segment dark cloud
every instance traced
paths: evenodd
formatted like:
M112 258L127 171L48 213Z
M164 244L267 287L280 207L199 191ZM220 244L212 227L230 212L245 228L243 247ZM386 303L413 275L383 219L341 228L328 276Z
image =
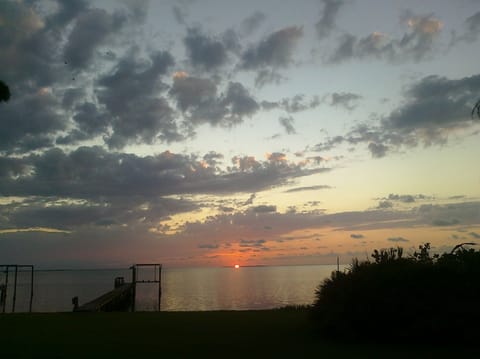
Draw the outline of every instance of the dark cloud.
M227 89L227 93L224 99L223 98L222 104L231 108L230 114L230 118L234 120L234 122L240 122L244 116L250 117L258 111L259 106L255 99L250 95L248 91L241 83L235 82L230 82Z
M290 116L288 117L281 117L279 118L279 122L285 130L286 133L290 135L291 134L296 134L296 131L293 125L294 121L294 118Z
M448 226L452 226L460 223L458 219L447 220L441 219L437 219L432 222L433 227L434 226L442 226L440 227Z
M300 39L303 35L303 29L300 27L292 26L277 31L271 34L260 42L246 50L242 56L242 62L241 67L246 70L263 68L266 67L272 67L276 68L289 66L293 61L292 57L295 47Z
M405 203L410 203L415 202L415 196L409 195L404 195L390 194L388 197L389 200L393 200L398 201Z
M362 97L363 96L353 93L344 92L340 93L332 93L330 96L331 100L329 105L337 107L342 107L348 110L353 110L357 105L357 101L361 99Z
M377 209L388 209L393 207L393 203L389 201L380 201L378 204Z
M212 151L210 151L210 152L204 155L203 158L203 159L209 166L214 167L219 163L221 163L224 157L223 154Z
M346 138L342 136L336 136L332 138L329 138L324 142L316 144L313 148L313 150L319 152L328 151L345 142Z
M330 63L337 63L356 58L361 59L368 58L374 58L391 62L396 63L404 61L413 61L418 62L424 60L434 52L434 43L440 32L443 26L442 22L434 17L432 14L424 15L416 15L409 11L405 11L401 16L401 21L406 25L408 29L401 38L391 38L387 35L379 32L375 32L364 37L360 37L350 34L345 34L340 37L337 47L327 60Z
M66 124L60 114L60 105L56 98L48 90L44 89L36 93L28 94L21 96L15 96L7 103L0 106L0 114L2 130L0 133L0 150L9 153L22 152L26 152L52 146L54 135L66 128Z
M184 43L187 50L188 57L192 65L208 71L214 70L224 65L228 62L228 51L239 47L238 42L232 32L228 32L224 38L220 39L205 35L200 28L188 28L186 37L184 39Z
M106 129L111 119L104 113L99 112L95 104L88 102L86 102L77 106L75 115L73 117L74 121L77 123L79 130L85 133L89 136L94 136L103 133Z
M178 194L252 192L283 184L292 179L326 171L327 168L311 168L283 161L270 160L262 162L237 157L235 165L224 171L208 166L194 156L174 154L167 151L154 156L141 157L131 154L109 152L99 147L81 147L71 152L67 153L59 149L52 149L41 154L32 155L21 158L0 157L0 184L3 196L51 196L92 199L101 196L157 196Z
M268 84L274 84L278 85L286 80L286 78L280 74L275 70L271 69L262 69L257 71L257 74L255 78L255 86L259 88L260 88Z
M466 19L465 23L467 28L466 34L464 36L467 41L472 42L473 42L477 40L480 34L480 11L478 11L478 12Z
M333 187L326 185L318 185L314 186L309 186L293 188L285 191L285 193L291 193L305 191L313 191L325 189L330 189Z
M132 53L128 55L109 73L97 80L97 97L100 103L105 106L111 119L111 124L113 132L110 137L105 139L110 148L121 148L129 143L152 143L157 140L168 141L178 140L182 137L178 132L172 109L166 100L157 94L166 87L159 79L174 62L173 57L167 52L158 52L150 55L148 63L138 61Z
M390 193L387 197L381 198L383 200L393 201L397 202L408 203L413 203L417 201L418 200L431 200L434 198L432 197L421 194L414 195L408 194L402 194L404 195Z
M339 9L346 3L342 0L321 0L323 7L321 13L320 20L315 24L315 28L317 32L319 39L323 39L329 36L331 32L335 27L335 21L338 15Z
M186 19L188 15L188 13L185 7L177 6L179 5L174 5L172 8L172 12L176 21L180 24L185 25L186 23Z
M199 243L198 248L203 249L215 249L219 248L219 245L217 244L200 244Z
M289 113L294 113L301 112L309 110L316 108L321 104L321 100L318 96L314 96L309 100L305 100L305 95L301 94L298 94L290 98L284 98L279 101L262 101L261 104L262 108L266 110L281 109Z
M391 237L387 239L388 241L393 242L409 242L409 240L402 237Z
M139 226L157 226L159 220L173 214L195 210L199 206L187 200L156 197L145 198L130 196L119 196L121 197L100 198L84 201L80 201L66 198L46 197L34 197L19 203L12 203L3 207L0 211L1 217L0 226L4 228L21 228L42 227L69 230L75 230L83 226L100 227L109 227L126 225Z
M215 101L217 93L217 86L211 79L205 78L201 78L179 74L174 77L174 81L170 91L170 94L176 99L178 108L183 111L191 110L203 106L208 106Z
M354 239L361 239L366 237L362 234L351 234L350 237Z
M64 28L68 23L84 9L82 2L78 1L78 9L74 5L65 3L64 6L60 6L58 14L54 14L46 18L42 18L37 12L32 5L25 2L9 1L3 1L0 10L3 26L0 26L0 54L0 68L10 69L2 75L4 80L10 84L12 91L18 94L25 93L28 88L30 94L43 86L48 86L61 79L65 76L63 61L58 60L60 42ZM64 11L71 14L67 16L60 14ZM58 23L53 20L57 19Z
M247 36L251 35L254 32L258 29L265 20L266 16L263 12L257 11L256 10L253 14L243 20L241 26L242 32Z
M373 158L381 158L385 156L388 150L388 146L384 145L385 144L371 142L370 144L369 142L368 148Z
M127 23L127 18L124 13L118 12L111 14L102 9L90 9L87 11L83 11L77 19L73 28L68 37L64 50L64 58L70 67L75 68L84 68L89 65L94 55L96 48L108 40L109 35L115 34Z
M253 212L258 213L265 213L276 212L276 206L272 205L258 205L260 206L253 207L252 210Z
M263 239L255 240L251 240L241 239L239 245L241 247L263 247L266 241Z
M429 76L422 79L407 90L406 95L406 103L402 106L392 112L389 117L385 119L384 126L392 129L406 131L421 129L433 130L438 129L446 129L458 126L464 126L470 123L470 119L468 115L471 110L471 103L480 90L480 75L475 75L457 80L450 80L444 77L434 76ZM434 130L430 135L435 136Z
M214 126L218 125L229 127L243 122L244 118L253 116L260 108L256 100L251 96L249 92L241 83L235 82L229 82L225 92L217 96L217 86L211 79L199 78L183 74L179 74L174 77L174 83L169 93L176 101L178 107L193 126L204 123L209 123Z
M317 151L327 151L343 144L355 146L362 143L366 144L373 157L379 158L385 156L390 150L397 150L403 147L415 147L421 144L426 146L433 145L443 145L447 143L449 135L455 131L473 128L477 124L470 116L472 106L480 90L480 74L456 80L452 80L438 76L428 76L412 84L405 92L405 98L402 104L388 115L384 117L376 124L365 124L357 125L349 131L346 135L329 138L325 141L318 144L313 149Z

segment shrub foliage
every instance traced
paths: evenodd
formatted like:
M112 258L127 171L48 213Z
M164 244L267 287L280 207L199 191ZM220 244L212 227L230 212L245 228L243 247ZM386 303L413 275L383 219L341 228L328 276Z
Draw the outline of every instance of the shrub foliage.
M371 261L360 262L355 259L349 269L344 272L336 271L317 288L315 301L312 310L318 326L324 335L342 338L372 339L414 339L431 341L448 339L467 340L478 340L480 321L480 252L460 246L451 252L440 255L431 255L429 243L420 246L418 251L405 257L402 248L392 248L373 252Z

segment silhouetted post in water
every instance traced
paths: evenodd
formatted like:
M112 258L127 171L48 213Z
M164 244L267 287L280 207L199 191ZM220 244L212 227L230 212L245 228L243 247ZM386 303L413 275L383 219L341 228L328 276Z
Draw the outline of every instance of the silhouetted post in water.
M18 269L17 265L16 267L15 265L14 285L13 299L12 308L12 313L15 312L16 299L17 287Z
M4 308L6 300L6 285L4 284L0 284L0 305Z
M5 278L5 284L0 287L2 289L0 295L1 296L0 300L0 304L2 304L2 312L5 313L6 309L7 294L8 288L9 277L10 269L13 268L14 270L13 296L12 301L12 312L15 312L16 302L18 275L19 268L29 268L31 272L30 280L30 296L29 311L32 312L33 292L34 269L34 265L0 265L0 268L4 268Z
M5 273L5 281L3 294L4 298L3 303L2 313L5 313L6 309L6 301L8 286L9 266L6 266Z
M339 272L339 258L337 255L337 272Z
M29 308L29 312L32 312L33 294L33 288L34 274L33 265L31 268L31 275L30 292L30 299Z
M133 287L132 294L132 312L135 312L135 308L136 292L136 266L134 265L131 267L132 271L132 283Z

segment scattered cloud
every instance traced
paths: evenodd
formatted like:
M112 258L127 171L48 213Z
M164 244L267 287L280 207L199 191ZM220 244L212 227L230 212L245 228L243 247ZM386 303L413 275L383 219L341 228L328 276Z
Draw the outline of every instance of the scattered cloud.
M379 32L374 32L364 37L358 37L352 34L343 34L339 39L337 47L327 60L327 63L336 64L353 59L366 59L373 58L394 63L405 61L413 61L418 62L424 60L434 52L434 43L443 27L443 23L432 14L424 15L417 15L408 10L402 13L401 18L401 22L406 26L407 30L401 38L391 38L386 34Z
M456 225L460 223L459 220L455 219L449 220L439 219L437 219L432 222L432 225L437 226L451 226Z
M413 203L420 200L431 200L434 198L433 197L421 194L412 195L410 194L396 194L390 193L387 197L379 198L382 200L386 200L394 202L409 203Z
M207 71L215 70L227 64L228 62L229 52L238 48L239 44L235 34L231 32L226 33L223 38L217 38L204 34L200 28L188 28L186 37L184 39L184 44L186 48L189 60L192 65Z
M351 234L350 237L354 239L362 239L366 237L362 234Z
M333 187L326 185L317 185L313 186L308 186L292 188L285 191L285 193L290 193L306 191L313 191L325 189L330 189Z
M198 248L203 249L218 249L219 247L219 245L217 244L200 244L199 243Z
M303 27L293 26L291 27L287 27L272 33L257 44L251 46L243 53L242 58L241 68L246 70L257 69L267 67L277 68L286 67L292 64L293 58L294 50L298 42L303 36Z
M402 237L389 237L387 240L391 242L409 242L409 240Z
M242 33L248 36L255 32L260 27L267 17L263 12L259 11L255 11L253 14L243 20L241 25Z
M177 106L183 113L188 122L192 126L196 126L203 123L208 123L214 126L218 125L228 127L241 123L245 117L251 117L260 109L259 105L249 92L241 83L235 82L229 82L225 92L217 96L217 86L211 79L194 77L183 73L174 75L174 82L169 94L176 100Z
M290 116L286 117L281 117L279 118L279 122L285 130L286 133L290 135L291 134L296 134L296 131L293 125L294 121L294 118Z
M304 99L306 96L302 94L298 94L290 98L284 98L279 101L271 102L273 101L262 101L261 104L262 108L266 110L281 109L289 113L296 113L305 111L317 108L321 104L321 100L318 96L314 96L309 100Z
M144 61L140 62L133 53L129 54L123 59L118 64L111 72L100 77L97 81L97 95L99 103L105 106L111 119L113 133L105 139L109 147L119 149L130 143L153 143L157 140L170 141L178 140L182 137L179 133L171 107L166 99L158 95L164 87L163 83L159 80L175 62L170 53L164 51L151 54L146 67Z
M367 144L368 149L374 158L380 158L385 156L390 152L404 147L411 148L421 144L425 146L436 145L444 145L448 140L449 135L458 131L472 129L476 126L476 122L470 117L471 108L475 99L480 91L480 75L474 75L456 80L452 80L438 76L427 76L412 84L405 92L404 102L376 123L370 124L359 124L352 128L346 135L336 136L318 144L312 148L316 151L327 151L343 144L355 146L362 143Z
M323 39L329 36L331 32L335 27L335 22L338 15L339 10L346 2L342 0L321 0L322 5L323 5L321 13L320 20L315 24L315 28L319 39Z
M260 205L252 208L252 211L256 213L265 213L276 212L277 209L275 205Z
M336 107L342 107L347 110L353 110L357 105L357 101L361 99L362 97L363 96L353 93L344 92L340 93L332 93L330 96L330 105Z
M388 209L393 207L393 203L389 201L380 201L378 204L377 209Z
M66 63L73 69L84 68L90 64L94 56L96 50L98 46L106 43L112 35L118 33L127 22L127 17L122 13L118 11L110 14L105 10L101 9L89 9L81 13L76 20L74 27L70 33L65 46L63 55Z
M241 247L263 247L266 241L264 239L252 240L241 239L239 245Z
M294 51L299 41L303 36L303 27L292 26L284 28L272 33L258 43L250 46L241 56L240 68L244 70L254 70L259 71L256 80L257 85L262 85L272 81L275 82L281 78L277 73L278 69L289 67L293 62Z

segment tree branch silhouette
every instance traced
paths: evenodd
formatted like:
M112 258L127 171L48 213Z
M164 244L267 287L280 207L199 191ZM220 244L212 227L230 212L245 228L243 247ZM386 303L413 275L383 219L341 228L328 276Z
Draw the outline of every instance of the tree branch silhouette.
M0 79L0 102L2 101L7 102L10 98L11 94L10 93L9 87L2 81Z

